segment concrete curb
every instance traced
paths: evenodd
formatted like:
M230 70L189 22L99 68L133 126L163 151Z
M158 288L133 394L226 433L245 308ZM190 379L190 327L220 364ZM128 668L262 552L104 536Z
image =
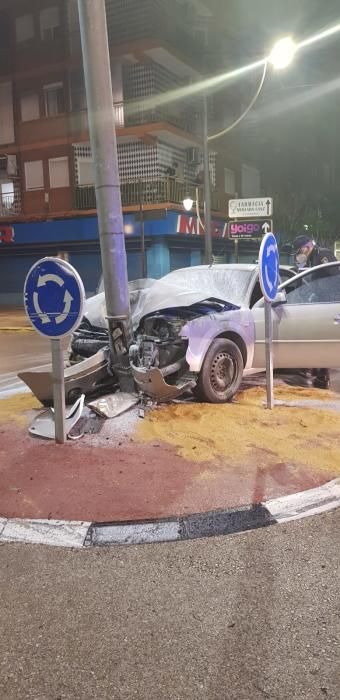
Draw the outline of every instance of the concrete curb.
M340 479L335 479L320 487L258 504L235 509L213 511L185 516L158 520L103 523L93 523L85 521L73 521L12 519L0 518L0 543L9 542L39 544L78 548L94 546L101 546L137 544L145 544L186 540L239 533L275 524L283 523L326 512L336 508L340 505Z

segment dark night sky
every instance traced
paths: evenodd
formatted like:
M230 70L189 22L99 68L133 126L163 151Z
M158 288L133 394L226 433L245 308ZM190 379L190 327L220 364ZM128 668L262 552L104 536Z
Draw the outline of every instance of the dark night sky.
M223 36L225 26L225 38L222 42L222 60L224 64L220 69L238 67L267 54L277 38L290 34L297 40L305 38L321 30L340 22L340 0L209 0L208 4L215 17L213 31ZM340 97L340 87L334 82L340 75L340 32L331 38L323 40L298 53L292 65L284 71L269 70L260 100L243 128L254 127L257 112L260 119L270 125L280 117L280 102L282 106L282 119L292 118L292 122L304 120L306 111L310 116L314 110L318 115L324 111L325 118L333 110L339 111ZM260 73L251 75L243 80L244 102L253 95L260 78ZM304 97L309 85L311 90L305 102ZM275 102L279 105L275 111Z
M226 26L232 28L233 33L244 35L246 39L250 30L257 33L259 38L270 44L275 36L284 33L293 33L301 36L315 31L329 24L337 23L340 18L340 6L338 0L209 0L207 4L218 19L220 25L224 22Z

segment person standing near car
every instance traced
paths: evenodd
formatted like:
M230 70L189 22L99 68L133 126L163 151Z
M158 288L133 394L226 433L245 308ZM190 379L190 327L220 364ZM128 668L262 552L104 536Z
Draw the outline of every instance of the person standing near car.
M294 241L295 257L296 263L299 269L301 269L313 267L331 262L336 262L336 258L330 249L321 247L309 236L306 234L301 234Z
M301 234L294 239L295 258L296 264L299 270L314 267L331 262L336 262L336 258L330 249L321 247L307 234ZM323 368L313 370L313 384L315 388L328 389L330 380L329 370L324 368Z

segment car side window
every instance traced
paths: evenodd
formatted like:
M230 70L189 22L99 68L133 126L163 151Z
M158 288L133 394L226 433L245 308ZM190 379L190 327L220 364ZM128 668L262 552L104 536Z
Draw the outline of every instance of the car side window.
M291 305L294 304L332 303L340 302L340 264L329 267L325 266L316 270L312 270L307 274L285 287L287 298L287 304Z
M249 308L253 308L256 304L256 307L264 307L263 293L259 281L257 281L254 287L251 297ZM292 276L291 272L280 268L279 285L286 281Z
M251 308L261 299L263 295L259 281L257 281L254 287L251 297L250 304L250 308Z

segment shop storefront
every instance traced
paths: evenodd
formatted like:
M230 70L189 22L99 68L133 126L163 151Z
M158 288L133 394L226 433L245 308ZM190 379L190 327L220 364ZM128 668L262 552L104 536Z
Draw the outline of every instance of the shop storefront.
M96 291L101 274L101 265L97 217L85 217L49 220L36 222L22 222L0 225L0 306L21 306L24 282L27 272L35 261L47 255L58 255L67 259L78 271L83 279L87 295L93 295ZM204 263L204 231L197 218L180 212L163 210L144 213L144 232L147 275L158 279L173 269ZM123 216L129 280L142 277L141 232L142 227L138 215L128 214ZM231 262L236 260L233 242L228 240L226 220L217 219L212 222L213 253L215 262ZM257 255L258 243L248 241L246 246L238 250L239 262L254 262Z

